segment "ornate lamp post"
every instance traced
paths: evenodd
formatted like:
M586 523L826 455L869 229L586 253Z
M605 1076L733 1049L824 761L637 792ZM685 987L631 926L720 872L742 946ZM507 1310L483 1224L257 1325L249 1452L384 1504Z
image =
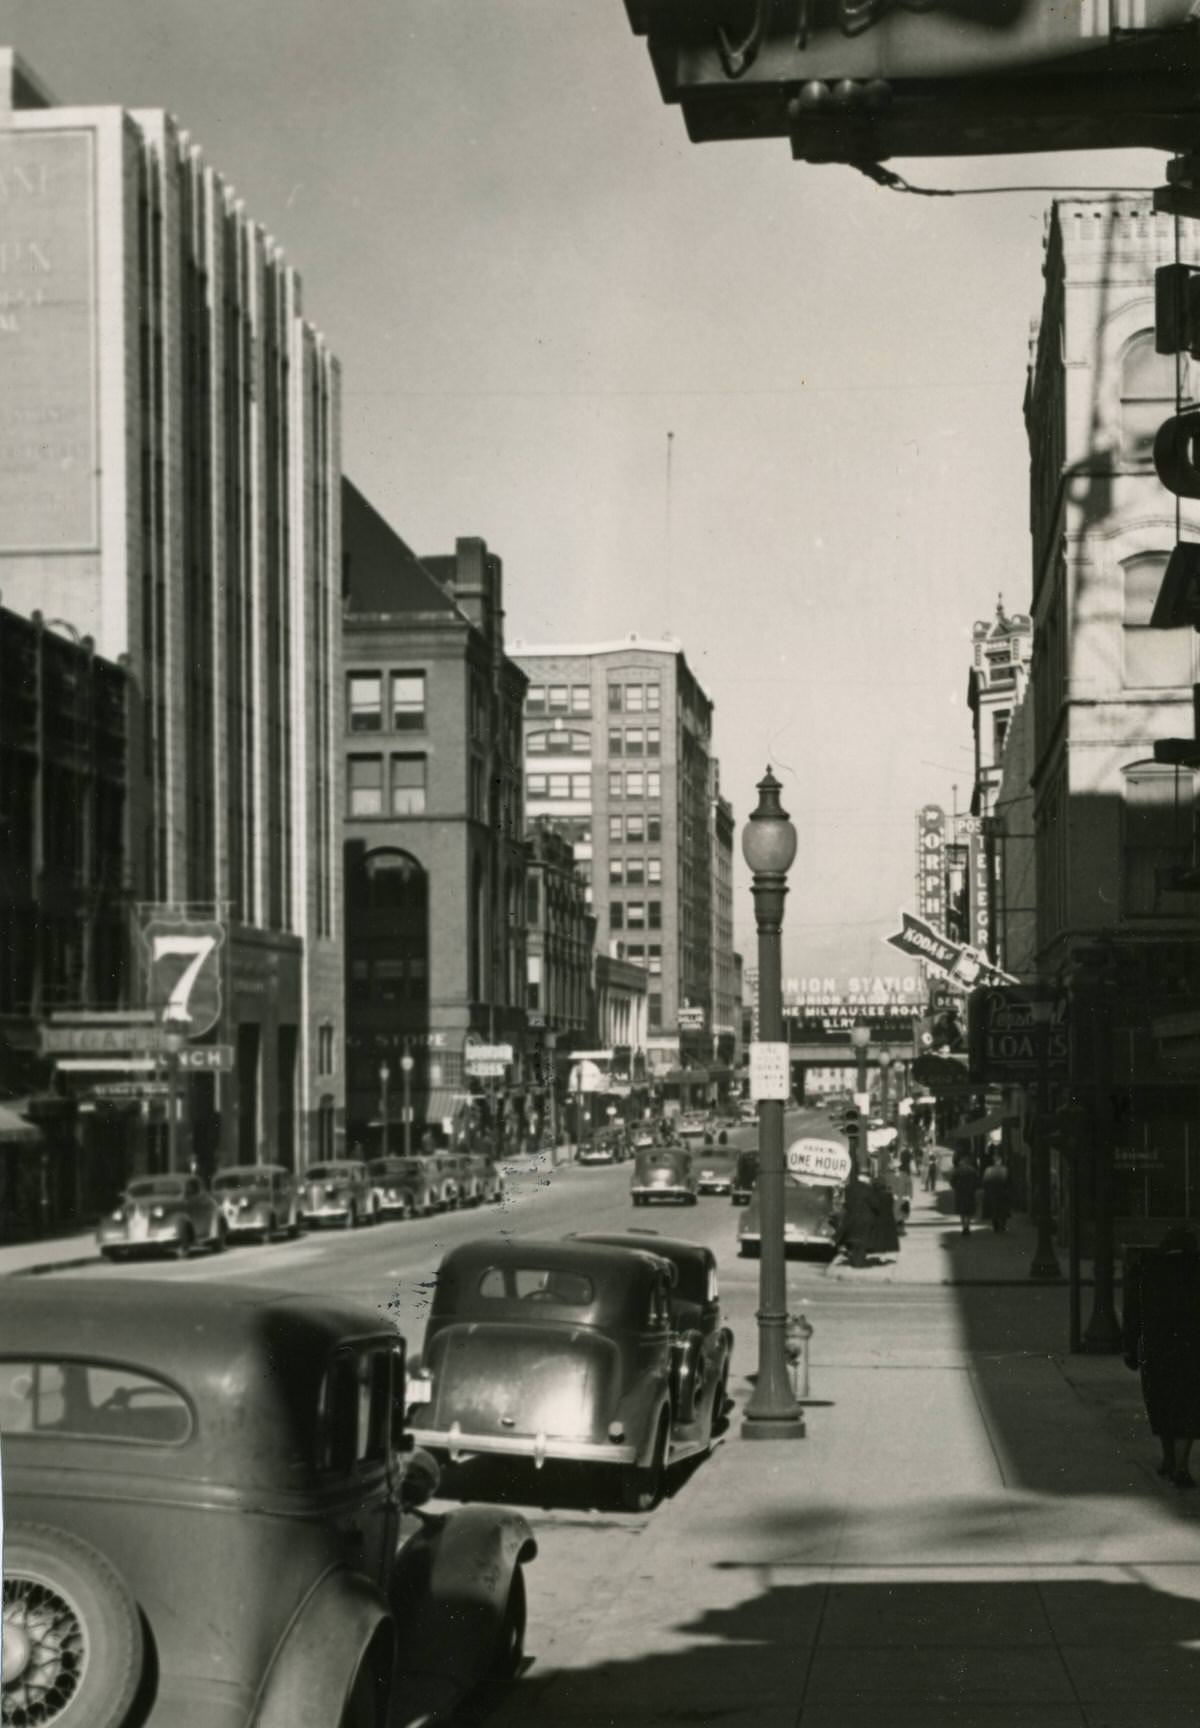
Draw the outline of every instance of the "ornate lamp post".
M877 1063L880 1074L881 1107L880 1112L881 1118L885 1125L891 1125L891 1106L889 1082L893 1058L890 1051L885 1047L878 1052Z
M403 1134L404 1154L406 1158L411 1157L412 1151L412 1126L411 1081L414 1065L414 1058L406 1048L400 1059L403 1091Z
M389 1085L391 1072L386 1059L379 1064L381 1129L381 1155L386 1158L389 1154Z
M785 1353L786 1279L783 1203L784 1183L784 1101L777 1099L759 1102L759 1196L761 1227L760 1288L758 1322L759 1361L755 1390L745 1410L741 1433L745 1439L789 1439L805 1437L804 1416L793 1394ZM753 877L752 889L758 938L759 1038L765 1044L783 1042L781 938L787 873L795 857L798 836L780 802L780 784L769 770L758 784L759 802L742 832L742 850Z

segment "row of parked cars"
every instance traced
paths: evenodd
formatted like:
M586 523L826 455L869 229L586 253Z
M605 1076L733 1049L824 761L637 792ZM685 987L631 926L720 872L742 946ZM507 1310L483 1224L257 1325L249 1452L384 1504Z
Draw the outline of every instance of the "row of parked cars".
M445 1151L417 1156L380 1158L370 1161L342 1159L310 1165L300 1176L275 1163L228 1167L217 1172L209 1185L195 1174L164 1174L137 1178L129 1183L116 1207L99 1222L96 1239L101 1254L111 1261L154 1250L181 1258L199 1246L218 1251L234 1240L268 1241L295 1237L301 1229L335 1225L348 1230L390 1218L412 1218L501 1199L504 1177L486 1154Z

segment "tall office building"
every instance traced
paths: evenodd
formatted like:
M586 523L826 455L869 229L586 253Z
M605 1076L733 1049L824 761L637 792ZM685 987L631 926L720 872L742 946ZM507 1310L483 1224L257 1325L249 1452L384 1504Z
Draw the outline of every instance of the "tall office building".
M599 951L644 965L648 974L648 1040L652 1066L660 1075L681 1067L704 1068L711 1064L715 995L713 942L714 846L710 790L713 704L691 671L677 640L629 638L578 646L513 645L512 653L530 680L525 712L526 805L529 818L549 821L574 844L580 865L590 877Z
M56 104L9 50L0 51L0 590L8 607L65 621L127 667L135 695L130 745L148 771L131 781L127 896L132 930L137 905L157 907L162 918L202 915L220 926L220 1012L211 1036L234 1051L233 1070L187 1080L184 1151L202 1164L266 1155L299 1164L310 1148L332 1149L343 1083L334 1058L342 1044L338 760L332 687L339 640L339 393L337 365L318 332L302 319L299 277L168 113Z

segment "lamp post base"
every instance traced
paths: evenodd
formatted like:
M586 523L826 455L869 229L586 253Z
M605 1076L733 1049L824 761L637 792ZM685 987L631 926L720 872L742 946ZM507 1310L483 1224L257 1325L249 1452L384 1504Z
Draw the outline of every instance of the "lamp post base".
M747 1412L742 1419L740 1437L744 1440L792 1440L806 1437L806 1426L802 1412L775 1416L755 1416Z

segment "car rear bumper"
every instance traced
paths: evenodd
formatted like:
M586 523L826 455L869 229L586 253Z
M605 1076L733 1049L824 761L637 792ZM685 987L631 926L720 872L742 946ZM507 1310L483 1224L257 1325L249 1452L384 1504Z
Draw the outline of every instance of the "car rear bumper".
M299 1216L304 1222L328 1219L345 1219L350 1211L350 1202L325 1205L319 1208L305 1207L300 1209Z
M728 1181L711 1180L707 1181L701 1179L697 1184L698 1191L702 1193L717 1194L728 1194L732 1192L731 1185Z
M459 1430L454 1423L449 1430L425 1428L411 1422L408 1430L417 1446L450 1452L451 1456L488 1454L532 1458L536 1464L548 1459L586 1463L629 1465L637 1462L637 1448L630 1443L583 1441L567 1437L519 1434L505 1435L472 1433Z

